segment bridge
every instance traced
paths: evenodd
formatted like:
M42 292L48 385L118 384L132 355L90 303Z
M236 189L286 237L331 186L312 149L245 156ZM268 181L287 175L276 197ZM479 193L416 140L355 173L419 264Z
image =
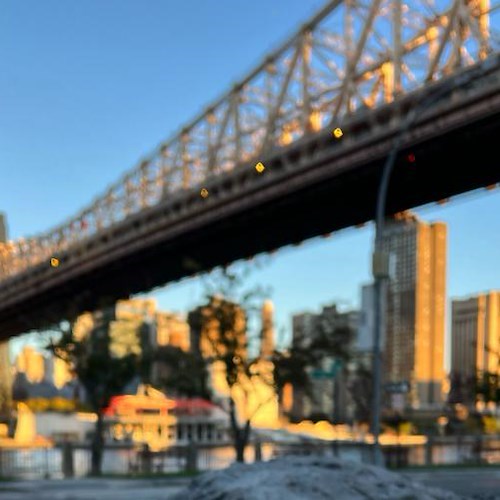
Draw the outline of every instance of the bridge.
M500 125L499 1L479 0L343 0L332 0L234 86L184 126L79 213L45 233L0 244L0 340L47 325L128 296L262 252L374 219L377 186L385 159L397 147L396 164L388 196L387 213L394 213L500 182L500 166L496 156ZM60 261L56 268L49 264L53 257ZM261 162L265 170L255 168Z

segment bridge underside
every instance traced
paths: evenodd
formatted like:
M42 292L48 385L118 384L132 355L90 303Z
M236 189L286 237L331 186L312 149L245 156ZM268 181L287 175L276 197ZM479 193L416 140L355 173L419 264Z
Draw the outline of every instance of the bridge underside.
M218 266L320 235L372 220L375 214L376 194L382 167L395 137L380 111L380 125L366 134L364 120L346 126L345 140L340 146L326 133L294 145L265 159L266 171L261 177L249 166L239 169L222 181L216 179L208 185L210 196L204 201L196 191L149 209L139 216L128 219L87 244L61 256L61 266L55 270L46 266L4 288L0 294L0 338L4 339L109 303ZM387 213L391 214L500 182L500 166L497 154L500 135L500 90L496 90L451 106L437 116L432 114L418 122L409 135L398 157L389 192ZM415 155L416 162L408 162L408 153Z

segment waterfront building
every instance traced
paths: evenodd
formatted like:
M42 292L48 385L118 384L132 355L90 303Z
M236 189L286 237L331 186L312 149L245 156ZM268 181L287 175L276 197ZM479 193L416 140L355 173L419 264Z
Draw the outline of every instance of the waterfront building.
M175 442L176 436L176 419L172 412L175 405L175 401L166 397L162 392L156 390L149 386L140 385L136 394L114 396L105 411L106 436L107 442L119 442L131 444L148 445L151 451L156 451L164 449Z

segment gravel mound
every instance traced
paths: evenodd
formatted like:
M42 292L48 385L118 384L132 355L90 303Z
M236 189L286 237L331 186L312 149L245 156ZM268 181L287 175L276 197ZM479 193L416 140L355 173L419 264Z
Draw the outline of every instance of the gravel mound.
M224 470L205 473L192 481L190 486L175 496L175 500L349 500L383 499L392 500L457 500L465 498L452 493L428 487L398 474L377 467L325 457L297 456L289 456L266 462L262 462L248 465L244 464L235 464Z

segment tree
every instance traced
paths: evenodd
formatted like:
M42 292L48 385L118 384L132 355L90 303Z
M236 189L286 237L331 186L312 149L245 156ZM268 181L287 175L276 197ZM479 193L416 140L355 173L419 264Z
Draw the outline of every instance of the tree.
M237 461L243 462L245 449L249 441L253 420L258 411L268 402L281 397L286 384L309 391L311 387L310 369L320 367L326 358L334 358L343 362L344 366L349 358L349 349L353 333L352 329L344 325L336 323L333 316L322 319L313 338L303 345L292 345L288 351L282 352L275 350L269 358L251 357L248 353L248 348L255 339L248 326L251 321L251 316L260 309L261 299L269 294L266 290L259 286L244 290L244 281L250 270L248 267L241 272L236 272L233 267L221 269L211 275L212 283L207 285L206 290L209 304L190 316L190 324L192 331L205 332L200 342L201 346L192 346L200 349L203 356L213 366L217 364L221 366L229 392L228 399L231 428ZM252 406L251 401L258 384L269 389L269 396L259 399ZM237 401L246 408L243 415L237 415Z
M476 401L481 400L486 404L489 403L493 403L498 404L500 401L500 350L496 350L487 345L484 346L484 347L492 361L496 358L496 367L490 368L491 364L487 363L489 369L477 370L476 379L473 385L473 390L475 394ZM475 349L477 347L477 343L473 343Z
M478 382L475 376L468 376L464 375L459 372L454 371L451 372L449 377L450 383L450 389L448 395L447 401L449 405L462 404L473 404L477 394Z
M11 392L7 387L0 385L0 417L9 416L10 414L12 403L12 397Z
M211 366L212 373L220 369L228 388L228 408L231 429L237 462L244 462L244 453L250 438L252 420L264 404L276 397L274 392L270 398L259 400L256 389L256 383L262 383L274 389L272 369L268 369L270 361L250 357L248 353L249 340L248 335L248 325L249 315L258 310L255 300L265 294L263 290L258 287L242 292L243 281L246 275L245 271L238 273L224 267L209 276L215 283L207 283L206 292L209 302L208 306L201 308L196 315L190 314L190 327L196 331L201 332L200 339L201 346L194 346Z
M289 349L282 351L276 350L274 351L272 360L274 368L274 380L280 404L280 409L283 405L283 397L285 386L290 385L293 391L293 397L294 403L298 398L299 394L313 399L313 386L310 374L310 368L318 366L318 361L309 349L298 345L292 345ZM297 415L292 406L288 415L292 422L301 420L303 415Z
M61 328L61 337L56 341L51 340L48 348L53 354L66 362L85 389L89 405L97 415L91 450L91 475L100 475L101 471L104 441L104 410L109 404L112 397L121 393L126 384L139 372L139 362L137 354L128 354L122 357L113 356L110 349L109 327L112 317L108 309L104 314L101 324L91 330L85 338L79 339L75 338L73 324L67 324Z
M349 385L349 391L354 404L354 419L356 422L367 423L371 422L373 384L372 381L372 370L361 364L355 368L356 370Z
M498 373L487 371L482 371L478 373L477 377L475 390L477 399L481 399L485 404L490 403L494 403L498 404L500 401L500 374Z
M162 368L161 375L156 378L156 383L163 389L176 395L188 397L199 397L210 399L210 392L207 386L207 367L202 357L192 352L187 352L178 347L167 345L158 348L152 355L151 359L153 365L158 365Z
M325 313L316 318L311 337L295 339L290 349L284 352L276 351L273 358L275 379L278 393L281 394L285 385L291 384L295 395L299 394L311 400L315 400L315 386L312 373L317 370L323 370L326 360L338 362L341 367L337 372L336 377L348 374L346 369L351 353L350 349L354 333L353 329L338 320L336 308L327 308ZM313 413L310 418L319 418L319 414ZM292 415L292 418L297 418L297 415Z

